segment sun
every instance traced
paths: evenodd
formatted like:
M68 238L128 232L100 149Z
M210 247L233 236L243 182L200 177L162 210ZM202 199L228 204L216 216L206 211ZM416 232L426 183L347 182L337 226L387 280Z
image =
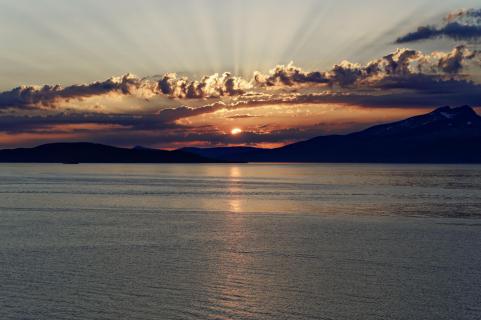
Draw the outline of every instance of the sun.
M237 135L241 133L242 133L242 129L238 128L234 128L231 130L231 134L233 135Z

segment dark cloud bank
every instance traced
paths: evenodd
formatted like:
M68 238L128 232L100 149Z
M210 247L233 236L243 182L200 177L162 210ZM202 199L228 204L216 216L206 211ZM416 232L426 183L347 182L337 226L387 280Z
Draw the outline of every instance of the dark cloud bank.
M439 26L432 25L420 26L417 30L404 35L395 40L398 44L445 37L457 40L465 40L472 41L481 39L481 9L471 9L469 10L462 10L451 13L444 19L444 23Z

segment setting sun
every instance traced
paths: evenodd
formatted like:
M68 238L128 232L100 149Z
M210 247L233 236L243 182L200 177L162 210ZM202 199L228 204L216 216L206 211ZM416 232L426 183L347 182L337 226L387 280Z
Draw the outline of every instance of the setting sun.
M242 133L242 129L238 128L234 128L231 130L231 134L233 135L237 135L241 133Z

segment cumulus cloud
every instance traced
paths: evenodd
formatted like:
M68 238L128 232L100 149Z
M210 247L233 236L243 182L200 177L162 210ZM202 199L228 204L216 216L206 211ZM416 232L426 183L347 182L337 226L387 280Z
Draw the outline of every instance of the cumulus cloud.
M308 83L328 83L328 79L326 77L326 73L317 71L307 72L304 71L300 68L293 65L293 62L291 62L287 65L279 65L270 71L269 74L265 75L259 72L255 72L254 75L253 82L258 85L263 86L291 86L295 84Z
M448 52L435 52L427 54L412 49L400 48L389 54L363 65L347 61L343 61L326 71L305 71L291 64L278 66L265 75L258 73L254 75L253 82L258 86L286 86L291 87L306 84L319 84L331 87L336 86L345 87L374 85L386 78L392 79L396 77L402 78L419 74L428 74L433 77L447 77L451 78L458 75L470 62L474 61L479 65L481 55L480 51L471 51L465 46L459 46Z
M444 37L450 38L456 40L477 40L481 38L481 9L471 9L469 10L458 10L447 15L444 19L442 24L437 26L433 25L420 26L416 31L410 32L396 39L396 43L405 43Z
M439 53L437 54L439 58L438 63L438 67L443 71L449 74L456 74L460 72L463 68L466 62L467 61L472 60L480 56L479 51L472 51L468 50L465 46L458 46L448 53Z
M156 85L150 81L141 79L131 74L127 74L120 77L113 77L105 81L64 87L59 85L29 86L22 86L0 93L0 107L14 107L51 106L60 101L78 100L84 98L112 93L116 93L126 95L135 95L141 97L150 97L156 93Z
M359 64L352 63L348 61L343 61L339 64L335 65L332 69L328 74L329 84L338 84L341 86L346 86L351 85L358 81L363 75L363 67Z
M85 98L110 94L133 96L144 99L148 99L156 96L163 95L172 98L198 99L207 98L218 98L224 96L233 96L242 94L252 86L249 82L238 77L234 77L227 73L220 75L216 74L204 77L200 80L190 80L184 77L178 78L176 74L170 73L165 75L158 81L145 78L139 78L130 74L118 77L113 77L105 81L63 87L59 85L29 86L22 86L0 93L0 108L19 107L51 107L63 102L68 102L72 100L81 100Z
M402 48L364 65L347 61L342 62L327 70L306 71L292 64L276 66L266 74L255 72L251 80L233 76L229 73L209 75L197 80L191 80L185 77L180 77L173 73L168 73L156 80L149 78L140 78L130 74L119 77L114 77L104 81L63 87L58 85L32 86L24 86L0 93L0 109L10 109L49 108L63 106L69 102L81 101L86 98L109 95L128 96L140 99L148 99L159 97L174 99L247 99L262 97L263 94L286 88L301 90L307 87L334 89L342 88L354 90L361 88L378 87L378 83L392 82L400 78L400 83L404 83L405 78L422 74L439 79L455 79L464 77L463 71L471 65L481 65L481 52L473 51L464 46L458 46L450 52L437 52L426 54L416 50Z
M232 76L231 74L226 72L221 75L217 74L203 77L200 81L192 81L184 77L180 78L174 73L165 74L158 83L160 90L163 94L178 98L216 98L224 96L234 96L242 94L247 90L251 88L251 84L247 81L241 78Z
M479 61L481 54L479 51L471 51L465 46L459 46L448 52L436 52L425 54L417 50L405 49L397 49L396 51L381 58L367 63L364 67L355 66L354 70L358 77L358 81L365 84L376 85L377 82L381 82L386 78L392 79L397 78L402 80L407 77L422 74L435 78L450 78L461 77L461 71L472 63L479 66Z

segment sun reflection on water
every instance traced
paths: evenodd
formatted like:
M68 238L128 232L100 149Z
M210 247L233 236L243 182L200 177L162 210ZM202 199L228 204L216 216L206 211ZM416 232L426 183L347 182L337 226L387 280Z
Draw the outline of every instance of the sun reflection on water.
M241 185L241 178L240 180L242 174L240 166L233 166L229 168L229 184L228 188L229 198L229 208L230 212L235 213L242 213L242 201L240 195L242 190Z

